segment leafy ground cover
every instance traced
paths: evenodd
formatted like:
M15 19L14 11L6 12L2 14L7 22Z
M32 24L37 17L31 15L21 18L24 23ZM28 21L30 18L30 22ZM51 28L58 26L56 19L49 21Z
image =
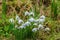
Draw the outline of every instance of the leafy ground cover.
M1 3L0 8L0 40L60 40L60 1L58 0L48 0L50 1L46 0L1 0L0 5Z

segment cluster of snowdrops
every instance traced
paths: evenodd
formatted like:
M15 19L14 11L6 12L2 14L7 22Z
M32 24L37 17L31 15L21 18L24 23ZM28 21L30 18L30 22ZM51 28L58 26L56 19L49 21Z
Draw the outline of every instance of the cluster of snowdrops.
M20 29L24 29L28 26L29 28L31 24L31 27L33 25L38 27L33 27L32 32L37 32L35 31L41 30L50 31L50 28L46 27L45 29L43 25L45 21L45 18L47 18L43 15L39 16L41 17L37 19L35 19L32 17L31 16L32 14L34 16L35 15L34 12L30 12L26 11L24 14L26 15L24 16L29 16L31 17L26 21L28 22L24 22L17 14L15 20L12 18L9 19L9 22L14 23L15 23L16 20L16 23L19 23L15 25L15 28ZM20 25L20 26L19 27L19 25Z
M44 15L41 15L39 18L35 19L34 16L35 15L34 12L30 12L26 11L24 14L24 16L29 16L29 19L28 17L27 21L22 20L18 15L15 16L15 20L14 18L10 18L9 21L10 23L14 24L15 31L14 29L14 34L16 38L16 40L21 40L19 39L24 40L27 38L32 38L30 37L34 38L36 34L34 33L37 33L42 30L48 32L51 30L49 27L44 27L44 23L46 18ZM31 17L31 15L32 15L32 16ZM33 40L34 40L34 39L33 38Z

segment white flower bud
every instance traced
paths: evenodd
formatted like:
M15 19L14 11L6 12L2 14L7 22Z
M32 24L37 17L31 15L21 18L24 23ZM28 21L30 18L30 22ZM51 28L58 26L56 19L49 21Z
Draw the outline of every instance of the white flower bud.
M20 18L17 14L16 16L16 19L17 21L21 19Z
M23 26L19 26L18 29L22 28L21 29L25 28L26 27L22 25Z
M45 31L50 31L50 28L46 27L48 28L45 28Z
M37 28L33 28L32 31L33 32L39 31L38 30Z
M31 22L35 22L35 19L31 17L28 21Z
M27 11L25 12L25 16L29 16L30 13Z
M43 15L39 18L41 19L45 19L45 16Z
M44 29L43 25L39 24L38 29L39 30L40 29Z
M24 23L22 22L24 21L20 19L19 21L18 19L18 24Z
M34 16L34 13L33 12L30 12L29 16L30 15Z
M14 19L12 17L10 20L9 18L9 22L14 23Z
M27 21L27 22L21 25L26 26L32 25L31 24L31 23Z

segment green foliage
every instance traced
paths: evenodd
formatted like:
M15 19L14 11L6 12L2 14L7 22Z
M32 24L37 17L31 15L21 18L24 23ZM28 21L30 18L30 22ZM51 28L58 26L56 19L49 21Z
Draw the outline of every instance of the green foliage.
M14 24L12 23L10 23L9 27L9 31L12 31L14 28Z
M8 25L7 27L6 25L4 28L5 31L8 31L9 29Z
M35 15L34 18L38 18L40 15L40 11L36 9L38 8L36 7L37 5L34 6L34 11Z
M46 19L47 21L46 22L48 22L48 25L46 25L46 26L51 27L51 31L50 34L47 36L48 33L44 32L44 33L41 32L39 33L39 32L35 32L34 33L32 32L32 28L36 27L36 26L33 27L33 22L31 26L25 28L25 29L17 29L17 28L15 28L15 24L7 22L10 20L6 19L6 9L8 8L6 7L6 0L2 0L2 17L4 19L0 20L0 37L1 35L5 37L7 37L7 38L11 36L10 34L14 34L12 36L15 36L15 40L25 40L25 39L30 39L31 40L31 37L32 39L36 40L36 38L39 40L41 39L42 40L41 38L43 38L43 37L46 38L47 40L55 40L55 39L60 37L60 30L59 33L55 32L58 31L58 30L55 29L56 28L56 25L59 28L59 26L57 25L58 23L55 24L55 21L51 20L50 18L47 17ZM57 9L57 3L55 2L55 0L53 0L51 5L51 17L54 16L53 19L57 19L57 15L58 15L58 13L57 10L59 10ZM33 10L31 9L35 14L34 18L36 18L37 19L38 17L40 17L40 10L38 11L37 9L38 9L38 6L36 5L33 6ZM12 2L13 1L15 3L15 0L10 0ZM21 0L22 2L25 2L25 0ZM18 11L20 10L20 8L17 8ZM42 5L42 0L40 0L41 1L41 4L40 5ZM37 35L40 39L37 38ZM29 17L26 19L27 20ZM54 15L52 15L53 13ZM41 35L39 36L39 34ZM14 16L12 15L12 16ZM24 19L24 20L26 20ZM45 25L44 25L45 26ZM39 31L40 31L40 30ZM43 35L42 35L43 34ZM59 36L58 36L59 35Z
M11 34L14 27L14 24L8 22L8 19L4 20L0 20L0 35L8 38L9 36L10 38L10 34Z
M56 4L55 0L53 0L51 6L51 18L53 15L53 18L57 19L57 14L58 16L57 9L57 2Z
M5 19L6 15L6 8L7 10L6 5L6 0L2 0L2 18Z
M32 36L32 32L30 27L26 27L26 29L22 28L24 29L17 29L13 30L13 34L15 35L15 39L18 40L26 40L26 38L31 38Z

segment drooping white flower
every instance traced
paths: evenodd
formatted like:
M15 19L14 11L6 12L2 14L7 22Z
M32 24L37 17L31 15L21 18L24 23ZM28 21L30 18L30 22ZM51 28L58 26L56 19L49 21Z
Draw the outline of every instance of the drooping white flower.
M18 24L24 23L22 22L24 21L20 19L19 21L18 19Z
M32 25L31 24L31 23L27 21L27 22L21 25L26 26Z
M25 16L29 16L30 13L27 11L25 12Z
M45 19L39 19L40 24L41 23L44 23L45 21Z
M16 19L17 21L21 19L20 18L17 14L16 16Z
M35 19L31 17L28 21L31 22L35 22Z
M45 16L43 15L39 18L41 19L45 19Z
M40 29L44 29L43 25L41 24L39 24L38 29L39 30Z
M44 23L45 21L45 19L38 19L34 21L37 23Z
M26 27L22 25L23 26L19 26L18 29L22 28L21 29L25 28Z
M48 28L45 28L45 31L50 31L50 28L46 27Z
M45 16L43 14L37 21L40 23L44 23L45 21Z
M38 30L37 28L33 28L32 31L33 32L39 31Z
M34 12L30 12L30 14L28 14L34 16Z
M10 20L9 18L9 22L14 23L14 19L12 17Z
M18 29L22 28L26 28L27 26L31 25L31 23L27 21L27 22L18 27Z

